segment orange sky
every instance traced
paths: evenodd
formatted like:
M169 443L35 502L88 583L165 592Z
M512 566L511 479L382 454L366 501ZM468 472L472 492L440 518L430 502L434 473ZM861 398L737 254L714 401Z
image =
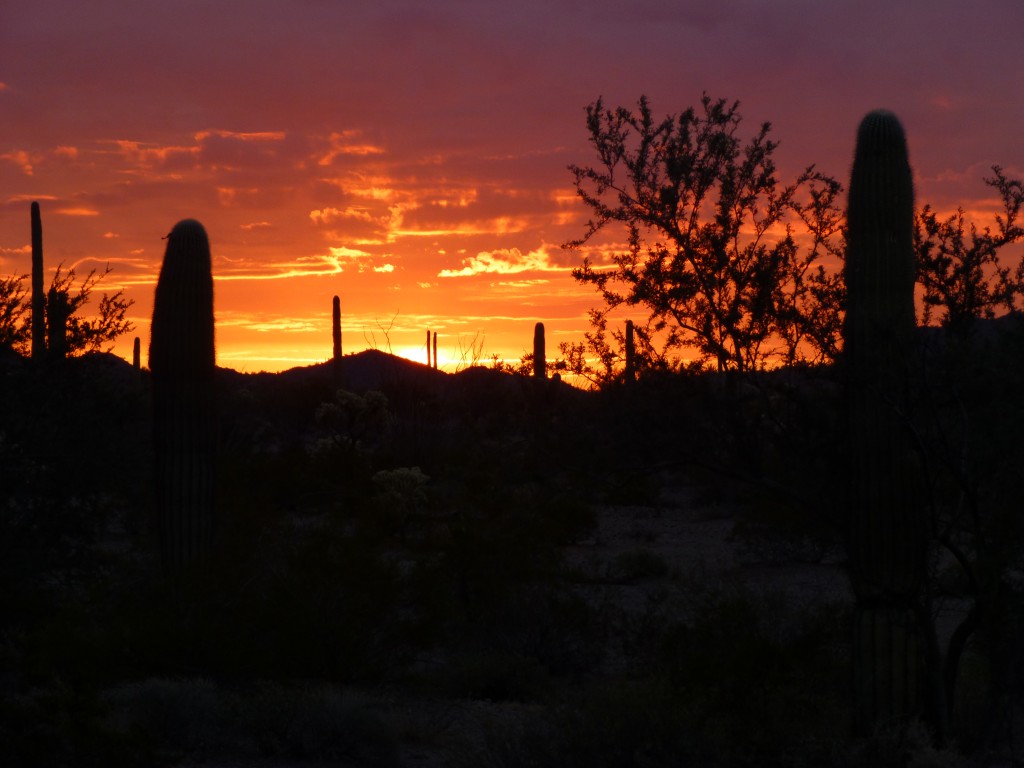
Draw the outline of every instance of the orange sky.
M322 361L330 355L330 297L341 295L345 352L376 346L425 361L425 330L438 331L441 364L453 371L483 339L482 356L516 360L531 347L534 322L545 322L550 356L559 341L580 341L594 296L569 276L580 255L563 251L559 244L583 233L587 215L573 195L568 163L591 163L582 109L601 94L609 104L631 104L645 92L658 114L696 105L702 92L740 100L748 129L771 120L783 178L812 162L845 182L856 124L867 110L882 105L897 111L907 128L920 202L984 209L983 177L994 162L1023 177L1024 75L1017 52L1024 6L1016 0L981 0L965 12L962 1L937 0L912 11L888 2L730 1L704 9L677 0L491 3L456 0L434 3L253 0L243 6L228 2L121 3L114 0L41 0L0 6L0 274L29 272L29 200L42 202L46 264L115 269L105 283L135 298L136 333L147 343L153 286L167 233L179 218L197 217L208 229L215 258L218 363L246 371L275 370ZM129 336L115 350L130 356Z

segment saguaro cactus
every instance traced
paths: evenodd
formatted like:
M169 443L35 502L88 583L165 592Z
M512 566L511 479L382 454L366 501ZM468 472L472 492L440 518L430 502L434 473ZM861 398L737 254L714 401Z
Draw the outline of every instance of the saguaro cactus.
M32 297L31 344L31 356L33 360L40 360L45 356L46 348L46 328L45 309L46 299L43 287L43 268L42 231L40 207L38 202L31 202Z
M335 295L332 301L332 329L333 351L333 359L336 360L340 359L342 355L341 332L341 326L340 321L341 317L339 296Z
M158 523L162 562L166 571L173 574L204 557L211 547L213 530L215 423L215 363L213 293L210 248L204 226L191 219L177 223L170 233L155 293L149 356L153 395Z
M545 328L543 322L537 322L535 326L534 337L534 351L533 356L534 376L538 378L546 378Z
M632 320L627 320L625 328L625 380L628 382L633 382L636 376L635 365L635 351L634 326Z
M141 371L141 343L140 338L136 336L133 342L133 355L132 364L134 369L137 373Z
M848 238L844 273L848 294L844 334L844 354L848 377L850 504L848 534L850 572L856 599L853 642L855 726L862 735L877 727L921 713L924 687L923 627L919 617L919 603L925 571L927 527L905 419L905 398L907 366L915 332L914 296L913 187L904 131L897 118L886 110L869 113L860 124L848 198Z
M438 368L438 340L437 333L436 330L433 334L433 366L436 371Z

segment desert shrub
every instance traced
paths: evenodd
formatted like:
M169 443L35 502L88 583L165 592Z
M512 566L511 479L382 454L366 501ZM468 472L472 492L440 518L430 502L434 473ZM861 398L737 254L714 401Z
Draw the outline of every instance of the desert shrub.
M831 606L805 611L789 607L781 596L762 595L742 589L728 588L704 594L693 606L692 614L685 620L669 624L662 635L655 663L687 703L687 720L704 741L706 749L733 765L792 765L794 755L806 755L823 746L846 738L846 625L843 612Z
M493 650L457 654L444 669L438 671L434 685L447 696L458 698L480 699L494 701L531 701L540 697L547 683L546 672L537 660L520 654Z
M719 579L695 571L647 593L647 603L640 609L602 608L602 622L617 644L624 670L620 679L657 687L674 730L652 735L660 754L671 754L677 748L685 758L666 764L742 766L830 765L833 750L841 749L849 737L847 608L837 604L803 609L791 604L782 594L754 590L731 578ZM685 749L671 738L686 733Z
M399 573L383 551L350 527L344 518L281 512L255 503L248 511L260 518L260 526L232 528L228 543L193 579L171 584L155 579L145 581L125 600L125 640L141 670L160 675L205 674L233 680L297 677L331 680L374 679L404 659L399 638L404 619L401 612Z
M3 756L3 764L12 768L104 768L131 768L158 767L165 764L142 733L122 731L109 722L109 706L90 691L76 689L57 679L52 679L45 684L19 692L4 691L0 699L0 752Z
M903 729L879 728L869 737L856 740L837 750L834 761L837 768L965 768L978 763L965 757L952 748L935 747L933 736L921 721L915 720Z
M467 745L454 761L457 766L479 766L489 768L511 768L515 766L565 766L569 768L602 768L616 766L665 766L714 765L697 760L695 739L687 730L681 716L679 700L659 681L641 680L595 684L580 689L576 694L518 718L488 722L478 743Z
M221 691L211 681L204 679L175 680L171 679L149 679L122 685L107 694L107 700L112 706L111 721L123 731L138 729L155 743L178 754L208 753L223 746L230 721Z
M820 563L825 556L841 548L840 519L834 500L827 500L813 509L795 499L786 492L762 487L750 489L734 526L733 535L737 541L740 557L747 561L777 564L792 563Z
M148 505L148 410L138 378L126 363L99 354L68 360L53 369L39 370L19 359L0 375L0 462L4 467L0 480L0 600L0 607L9 618L35 599L29 596L41 583L70 587L107 566L112 538L138 535L145 528Z
M353 766L395 766L399 764L395 736L390 726L370 709L367 701L359 696L326 687L316 687L302 692L290 713L284 740L286 755L297 759L342 761Z
M374 492L367 522L372 528L387 536L404 540L409 526L419 514L428 501L427 484L429 479L419 467L401 467L396 469L376 471L371 479Z
M634 548L616 555L612 564L610 577L613 581L630 582L662 578L670 576L670 567L663 557L657 553L645 548Z
M525 584L554 579L558 557L553 542L540 535L541 525L537 518L529 514L529 508L522 509L507 497L494 499L491 505L457 509L448 522L447 533L438 562L439 574L449 581L460 610L470 622L496 620L508 599Z
M261 683L242 689L226 689L202 678L150 679L120 685L106 692L110 724L121 732L141 734L152 744L156 753L176 761L183 757L204 761L221 757L264 758L271 757L317 761L344 761L345 766L397 766L396 737L388 724L374 712L366 698L325 685L291 686Z

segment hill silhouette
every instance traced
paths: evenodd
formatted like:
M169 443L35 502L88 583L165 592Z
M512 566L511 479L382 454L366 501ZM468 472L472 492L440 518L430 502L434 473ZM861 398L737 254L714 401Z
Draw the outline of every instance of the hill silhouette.
M740 376L649 373L632 384L590 391L478 366L450 374L373 349L342 358L272 374L217 369L220 443L217 461L219 544L209 569L176 593L161 577L154 529L152 414L147 373L110 354L92 354L40 366L17 356L0 357L0 482L7 503L0 518L0 615L13 628L0 647L0 743L17 753L42 755L34 764L62 764L56 752L90 748L113 764L151 765L183 753L211 765L223 757L332 760L344 750L380 749L382 765L420 764L394 756L425 750L440 763L468 748L474 763L532 764L620 765L654 747L662 765L682 754L694 764L785 765L794 753L821 757L846 739L850 599L841 551L845 459L842 455L839 370L798 368ZM961 406L969 409L992 508L1011 510L1019 493L1013 476L997 469L1019 462L1021 446L1007 422L1019 423L1020 320L980 322L970 354L932 330L920 331L932 375L956 377L958 400L936 403L958 421ZM489 712L513 724L517 745L485 724ZM460 741L471 726L493 742ZM943 588L962 596L964 586L943 581ZM407 715L423 730L409 735Z

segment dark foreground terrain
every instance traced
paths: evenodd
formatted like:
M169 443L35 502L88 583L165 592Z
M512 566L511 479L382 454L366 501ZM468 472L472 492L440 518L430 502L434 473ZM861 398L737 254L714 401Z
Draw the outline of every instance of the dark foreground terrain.
M787 372L744 378L659 375L592 393L478 367L451 376L374 351L344 358L340 372L327 364L272 375L220 371L216 549L208 562L172 582L162 575L155 540L149 378L113 356L93 356L37 368L16 356L0 360L0 752L4 765L699 766L916 765L994 764L1009 759L1020 700L1019 635L1005 628L1021 601L1012 584L1017 556L990 555L992 542L1017 543L1019 502L1019 355L1001 349L998 357L974 357L920 403L934 417L921 440L940 434L971 475L959 486L945 467L933 471L936 521L974 492L976 536L963 546L975 560L1000 568L1007 584L1003 630L976 631L962 650L954 738L939 748L922 725L903 741L850 739L848 620L853 602L844 568L841 392L832 371ZM937 547L933 563L937 635L945 647L972 606L972 588Z

